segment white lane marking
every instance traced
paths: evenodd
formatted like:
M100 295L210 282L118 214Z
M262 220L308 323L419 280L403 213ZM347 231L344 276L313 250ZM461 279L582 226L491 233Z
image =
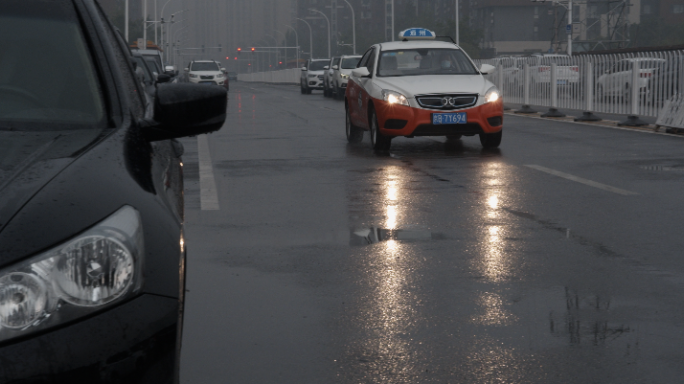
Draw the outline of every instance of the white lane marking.
M614 187L579 177L537 165L524 165L527 167L556 176L580 183L597 188L607 191L627 196L632 196L639 195L638 193L625 190Z
M200 188L200 196L201 210L205 211L210 210L220 210L218 199L217 190L213 171L207 135L199 135L197 139L198 145L199 170Z

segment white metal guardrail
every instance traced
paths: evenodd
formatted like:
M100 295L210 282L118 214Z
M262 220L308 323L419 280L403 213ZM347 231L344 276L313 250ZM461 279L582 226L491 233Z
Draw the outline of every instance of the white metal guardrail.
M476 60L476 64L492 64L498 69L487 77L501 89L505 102L540 108L569 109L616 114L657 117L667 101L684 91L684 51L668 51L666 52L647 52L624 54L596 55L579 55L571 57L560 55L550 55L526 57L508 57L485 60Z
M552 110L546 115L553 116L556 109L566 109L626 115L656 117L662 114L667 103L679 94L684 93L684 51L645 52L616 54L576 55L572 57L564 55L549 55L522 57L506 57L484 60L475 60L477 65L490 64L496 67L496 71L487 77L501 90L505 103L528 105L521 112L544 108ZM284 84L300 84L301 69L295 69L238 75L239 81Z

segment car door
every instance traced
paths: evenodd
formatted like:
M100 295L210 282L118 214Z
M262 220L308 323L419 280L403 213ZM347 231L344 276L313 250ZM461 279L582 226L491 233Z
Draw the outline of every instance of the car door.
M146 177L143 187L157 194L162 202L174 215L179 222L183 222L184 211L183 188L183 182L181 158L183 152L182 145L173 139L148 143L140 143L140 152L150 154L139 157L140 163L135 165ZM152 114L147 110L141 97L143 93L138 89L139 85L135 80L131 64L134 59L122 38L113 28L99 6L96 12L102 23L107 28L106 32L111 37L105 41L111 44L111 48L116 52L118 66L129 91L129 98L133 116L139 120ZM139 121L135 121L131 131L135 130Z
M377 60L377 48L373 46L370 50L368 59L365 66L370 73L370 77L358 78L358 95L356 96L356 100L358 108L358 120L354 122L359 126L368 129L371 127L368 118L368 107L371 99L370 92L373 80L375 64Z
M362 118L362 108L361 79L356 77L352 73L350 76L350 80L348 84L347 96L349 113L354 124L361 127L367 127L367 118ZM369 48L358 63L357 68L366 67L373 51L373 48Z

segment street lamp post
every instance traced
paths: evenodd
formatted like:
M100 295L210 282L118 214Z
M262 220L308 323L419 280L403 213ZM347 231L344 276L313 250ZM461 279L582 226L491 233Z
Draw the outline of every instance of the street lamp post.
M285 65L287 68L287 49L284 49L284 59ZM287 43L287 36L282 32L278 30L276 30L276 32L281 34L284 38L284 42ZM284 44L283 46L288 46Z
M125 33L126 43L130 45L129 34L129 0L125 0L125 7L124 5L125 10L124 11L125 15L124 19L125 25Z
M141 49L147 49L147 0L143 0L143 33L144 47Z
M457 46L458 45L460 45L460 32L459 28L460 24L459 7L459 0L455 0L455 27L456 31L455 36Z
M270 37L274 41L276 49L276 62L279 61L279 53L277 48L278 46L277 40L274 36L267 34L265 34L265 36ZM271 62L270 55L271 57L271 51L270 48L268 53L269 55L269 62ZM269 66L271 65L270 63ZM273 67L268 67L271 68Z
M300 51L298 39L298 34L296 30L296 29L289 25L284 25L287 27L291 29L292 29L295 34L296 40L296 44L295 44L297 48L296 51L296 58L297 62L296 66L297 68L299 67L300 55Z
M319 13L326 19L328 27L328 58L332 57L331 56L331 45L330 40L331 42L331 35L330 37L331 31L331 26L329 18L322 12L311 8L309 10L314 12Z
M310 31L310 59L313 59L313 42L312 33L312 29L310 24L304 20L300 18L298 18L296 19L303 22L309 27Z
M344 0L347 5L351 8L352 18L352 22L353 42L353 54L355 55L357 54L356 45L356 37L355 18L355 14L354 9L350 3L346 0Z

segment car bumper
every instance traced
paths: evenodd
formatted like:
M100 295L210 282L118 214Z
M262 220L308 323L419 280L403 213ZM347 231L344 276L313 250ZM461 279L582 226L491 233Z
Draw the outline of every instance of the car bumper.
M196 79L190 78L189 81L191 83L199 84L218 85L224 85L224 81L223 80L219 80L213 79L215 80L210 80Z
M307 79L306 83L308 88L313 89L324 89L324 84L323 80L315 79Z
M0 347L0 383L127 383L171 383L175 375L177 352L176 346L179 303L178 299L149 295L142 295L103 312L65 326L23 339L11 340Z
M495 102L474 107L450 111L429 110L425 109L398 105L392 105L382 100L374 100L380 132L389 136L443 136L461 134L495 133L502 130L503 122L503 103L501 99ZM467 124L432 125L432 113L456 113L463 112L467 113Z

